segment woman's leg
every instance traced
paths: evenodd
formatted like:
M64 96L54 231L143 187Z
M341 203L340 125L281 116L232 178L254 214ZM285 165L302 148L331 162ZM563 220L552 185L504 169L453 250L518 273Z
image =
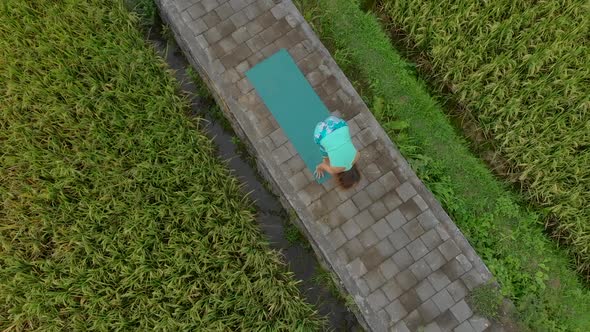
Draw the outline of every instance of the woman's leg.
M328 125L325 121L320 121L316 126L314 132L314 141L319 147L323 158L325 158L329 155L327 153L321 144L321 140L325 137L327 133Z

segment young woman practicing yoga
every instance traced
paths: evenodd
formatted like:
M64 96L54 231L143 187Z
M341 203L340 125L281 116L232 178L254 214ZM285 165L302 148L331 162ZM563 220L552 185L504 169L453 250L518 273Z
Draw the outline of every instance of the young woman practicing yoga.
M345 121L335 116L330 116L317 124L314 131L314 141L319 145L323 158L323 162L317 165L314 175L318 178L324 177L324 172L327 172L335 177L342 188L348 189L360 181L360 173L355 164L359 160L360 154L355 148L351 140L349 128Z

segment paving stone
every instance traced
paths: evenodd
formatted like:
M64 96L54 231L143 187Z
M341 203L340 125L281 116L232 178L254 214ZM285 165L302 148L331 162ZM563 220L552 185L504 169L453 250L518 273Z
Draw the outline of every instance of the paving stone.
M456 259L452 259L442 266L441 270L448 276L450 280L454 280L458 278L464 274L466 272L463 267Z
M245 42L251 38L250 34L246 28L242 26L232 33L231 35L237 44L241 44Z
M427 279L423 279L415 288L418 296L422 302L423 302L432 297L436 292L435 290Z
M337 193L333 190L321 196L320 200L323 208L326 212L330 212L334 209L339 205L341 201ZM308 171L306 174L310 174Z
M369 304L373 310L377 311L384 307L388 302L388 300L380 289L377 289L371 293L367 298L367 300Z
M417 279L418 281L423 280L432 272L430 268L423 258L421 259L416 262L410 266L410 269Z
M421 302L418 297L416 291L412 288L399 297L399 299L402 304L406 310L410 312L417 308L421 303Z
M413 219L408 222L402 226L402 228L409 238L413 241L417 239L423 234L424 234L424 230L419 223L417 219Z
M216 0L201 0L201 3L206 11L211 11L217 7L219 6L219 2Z
M472 265L464 254L460 254L454 258L457 260L463 268L464 271L466 272L472 269Z
M303 45L303 43L299 43L289 48L288 51L295 61L299 61L305 57L309 54L309 50L308 52Z
M420 315L424 320L427 323L431 322L434 319L441 313L439 309L436 305L432 300L428 300L424 302L418 307L418 313L419 311Z
M355 204L358 208L362 210L368 207L373 201L368 194L366 190L362 190L352 196L352 199Z
M304 174L303 172L299 172L289 178L289 180L295 191L298 191L306 187L309 183L308 179L307 178Z
M444 257L440 252L438 249L433 249L435 250L430 251L424 258L427 263L431 269L431 270L435 271L439 269L441 267L447 262Z
M367 296L370 294L370 290L365 280L361 278L358 278L354 280L360 292L363 296Z
M286 164L287 164L293 174L294 174L305 169L305 164L301 158L300 156L294 156L288 160Z
M377 289L383 286L386 281L385 279L379 271L378 269L373 269L371 270L370 270L365 274L363 278L367 283L371 292L373 292Z
M288 149L284 146L280 146L272 152L273 157L276 163L280 165L290 159L292 155L289 153Z
M247 62L243 62L252 54L252 50L245 44L241 44L236 47L231 53L224 56L221 60L222 64L227 68L230 68L236 67L236 70L241 74L242 74L249 68L249 64ZM235 66L241 66L238 68ZM208 32L213 30L209 30Z
M474 332L475 330L468 321L465 321L462 323L452 331L456 332Z
M380 182L379 181L375 181L367 186L366 190L369 195L373 200L377 200L383 196L386 192L385 186Z
M454 316L450 311L451 310L447 310L437 317L435 320L439 327L444 331L452 331L455 327L459 325L459 323Z
M430 251L435 250L443 242L438 233L435 229L431 229L428 231L420 237L424 243Z
M371 227L376 234L379 240L381 240L388 237L389 235L393 233L393 231L389 225L386 219L383 218L371 226ZM398 248L396 247L396 249L400 249Z
M360 228L354 220L355 219L350 219L342 225L342 229L348 239L351 239L355 237L359 234L360 234L361 230Z
M440 291L446 287L450 282L449 278L440 270L437 270L427 277L428 280L438 293L438 291Z
M385 187L387 191L400 185L400 183L396 176L393 174L394 173L390 171L385 174L379 178L379 182Z
M363 252L360 257L364 264L366 265L368 269L372 269L376 268L384 261L386 257L381 256L377 250L375 246Z
M195 36L200 35L205 32L208 28L204 21L200 20L199 20L191 22L189 25L188 25L191 30Z
M343 247L346 253L351 260L360 257L364 252L364 248L358 239L355 238L345 243Z
M236 12L240 11L246 7L249 3L248 1L240 0L229 0L229 3L233 10Z
M473 314L472 310L469 307L465 300L461 300L452 307L450 309L453 314L459 323L463 322L464 321L471 317Z
M327 237L329 241L332 245L335 250L341 247L346 241L346 239L342 231L338 228L336 228L329 233Z
M462 280L459 279L454 281L449 285L446 288L449 293L453 298L455 302L457 302L461 300L468 294L468 290L466 286L464 284Z
M416 309L411 312L404 319L404 321L410 331L418 331L424 324L424 322L417 309Z
M361 142L362 146L367 146L374 142L377 139L372 128L365 128L359 132L358 137Z
M384 307L377 312L378 319L382 322L389 322L391 321L389 315L385 310ZM389 303L388 301L387 305Z
M460 250L453 239L448 239L448 240L441 244L438 248L445 258L445 259L450 260L457 256L459 253L460 255Z
M247 78L244 78L237 82L238 89L243 93L247 93L253 90L253 87ZM275 144L275 146L279 146L277 145ZM292 153L291 154L292 156Z
M303 201L306 206L308 206L313 202L320 198L325 192L322 186L317 184L316 182L312 182L302 190L298 192L298 194L299 198Z
M396 191L399 196L403 202L406 202L415 195L417 194L416 190L415 189L411 183L407 181L402 184L398 187L397 186Z
M357 237L365 248L368 248L376 244L379 240L377 236L374 231L370 228L367 228Z
M254 20L261 15L262 15L263 11L258 4L256 0L241 10L246 16L247 17L249 21L257 21L259 20Z
M276 22L276 20L270 11L269 11L262 13L257 19L257 20L264 30L265 29L269 27Z
M251 68L251 67L247 60L243 60L235 67L236 71L241 74L244 75L247 70ZM234 56L237 60L238 56L237 53L236 55L235 53ZM275 127L276 129L276 126Z
M384 292L390 301L393 301L403 294L404 292L403 288L398 284L396 280L392 278L392 279L387 280L383 286L382 287L383 292Z
M278 30L279 24L278 22L263 30L259 35L266 43L266 44L270 44L276 40L282 35L282 32L279 28Z
M280 19L287 15L288 13L284 6L278 5L273 7L272 7L270 11L276 19Z
M399 321L391 330L390 328L390 332L410 332L410 331L406 325L404 321Z
M437 224L435 228L437 231L437 232L443 241L447 241L450 237L450 236L447 231L445 226L439 223L440 224Z
M256 21L250 21L246 23L245 26L250 35L255 36L259 33L264 30L262 26Z
M398 229L398 230L393 232L389 237L389 241L392 243L396 250L400 250L411 242L407 235L406 234L402 229Z
M443 332L443 331L438 325L436 322L432 322L425 326L424 332Z
M409 220L413 219L420 214L420 210L413 200L410 200L400 205L399 209L407 220Z
M421 211L425 211L429 208L427 204L421 196L417 195L412 198L412 199L416 205L420 208Z
M369 208L369 210L371 214L374 218L374 220L378 220L384 217L388 214L388 210L387 209L382 201L375 201Z
M247 17L244 13L240 11L241 12L235 12L231 15L229 19L233 22L236 27L237 28L244 27L248 22L249 21Z
M196 3L187 9L188 14L192 17L193 20L197 20L198 19L207 13L207 12L203 6L203 5L199 3Z
M388 239L382 239L375 247L381 256L386 257L390 257L395 251L394 247L393 247Z
M482 332L488 328L492 324L485 318L480 316L474 315L473 317L469 318L469 322L473 328L476 332Z
M400 211L396 209L389 213L385 218L388 222L390 226L393 230L396 230L404 225L407 221L406 219Z
M415 261L419 260L421 258L428 253L428 249L426 247L419 238L418 238L407 245L406 248L412 256Z
M406 316L408 312L407 311L399 300L395 300L385 307L385 309L389 315L392 322L396 323L402 319Z
M359 211L357 207L354 204L352 200L348 200L344 202L338 207L338 209L342 216L348 220L348 219L352 219L355 215L357 215Z
M481 275L473 268L468 272L461 277L461 279L470 291L477 287L478 286L484 283L485 281Z
M363 230L367 229L375 223L375 218L370 214L368 210L364 210L354 217L354 219L357 225Z
M234 14L234 10L233 9L230 5L229 3L225 3L216 8L215 7L215 11L222 21L228 18Z
M407 250L407 249L403 248L402 249L397 251L392 257L393 260L400 270L403 270L407 268L412 264L415 263L413 259Z
M443 312L452 307L455 303L453 299L446 289L443 289L440 291L431 298L438 307L442 313Z
M396 275L395 278L396 281L404 291L406 291L410 290L413 286L417 284L417 280L411 271L409 269L401 272Z
M382 274L386 279L390 279L400 272L400 270L395 263L392 258L387 258L379 267L380 270Z
M216 12L212 11L204 15L201 20L207 25L207 27L211 29L217 26L222 20Z
M367 273L367 269L364 264L360 259L357 258L353 260L347 265L347 267L354 279L355 278L359 278L366 274Z
M270 137L275 145L276 146L280 146L287 142L288 140L282 128L278 128L277 130L273 131L270 135Z
M392 211L398 208L402 203L401 199L395 192L391 191L386 194L383 199L384 204L385 204L389 211Z

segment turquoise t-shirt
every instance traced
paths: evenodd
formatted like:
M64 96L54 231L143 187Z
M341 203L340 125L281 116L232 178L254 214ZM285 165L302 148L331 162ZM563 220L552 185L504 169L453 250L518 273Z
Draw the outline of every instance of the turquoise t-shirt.
M346 126L333 131L325 136L320 143L329 156L331 166L336 167L344 167L346 171L350 170L357 153L357 151L352 143L348 126Z

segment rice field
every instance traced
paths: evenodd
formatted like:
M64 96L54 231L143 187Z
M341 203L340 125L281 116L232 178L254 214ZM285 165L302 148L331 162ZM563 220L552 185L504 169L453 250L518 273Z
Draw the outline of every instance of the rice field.
M424 55L427 61L422 68L441 90L449 90L454 100L464 107L465 116L475 121L486 139L491 142L498 157L495 162L505 165L507 179L520 185L524 194L547 213L547 227L560 242L567 243L577 260L578 270L590 276L590 144L590 30L590 5L584 0L508 1L479 1L457 0L443 2L428 0L368 1L384 19L389 30L402 37L408 47Z
M313 307L302 299L293 276L286 269L278 253L270 250L255 224L253 207L224 163L215 158L215 147L199 129L199 121L186 118L187 101L178 95L178 86L152 48L147 46L138 27L139 21L124 8L122 1L98 0L39 1L5 1L0 9L0 331L58 331L81 330L112 331L312 331L321 329L322 321Z

